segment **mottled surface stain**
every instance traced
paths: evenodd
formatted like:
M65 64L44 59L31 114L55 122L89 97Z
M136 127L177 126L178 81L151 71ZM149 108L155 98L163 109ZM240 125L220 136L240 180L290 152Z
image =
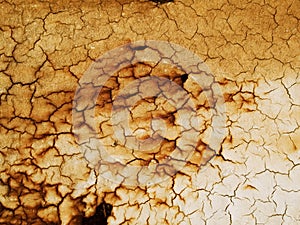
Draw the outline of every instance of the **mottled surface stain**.
M0 20L0 224L94 224L149 224L220 224L274 224L300 224L300 213L297 201L300 197L300 131L299 127L300 121L300 48L300 2L295 0L275 1L176 0L166 4L157 4L147 0L75 1L15 1L1 1ZM96 168L92 167L77 142L74 132L72 113L72 104L80 79L90 66L98 57L119 46L144 39L167 41L183 46L198 55L210 69L214 79L213 83L220 86L226 106L226 137L219 147L206 148L209 137L204 134L212 128L208 111L210 107L200 87L186 74L178 68L141 62L122 69L107 81L97 101L96 116L103 116L97 120L99 136L104 136L113 153L123 156L137 165L146 165L166 157L175 146L171 130L161 149L145 154L123 154L119 143L109 139L112 130L107 120L114 98L120 90L135 79L146 77L152 73L171 80L187 91L195 103L199 118L203 117L204 125L196 148L185 167L165 182L152 185L130 186L104 179ZM176 112L172 107L156 98L146 98L136 104L130 125L141 139L150 137L149 121L154 118L160 118L173 129L176 122ZM112 173L118 169L119 164L110 167ZM90 155L98 161L100 155ZM139 132L141 127L147 132ZM139 160L132 160L134 155ZM168 1L153 1L159 3Z

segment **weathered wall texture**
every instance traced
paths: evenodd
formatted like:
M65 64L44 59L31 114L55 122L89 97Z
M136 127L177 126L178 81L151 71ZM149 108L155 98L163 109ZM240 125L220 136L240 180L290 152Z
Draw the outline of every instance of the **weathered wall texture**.
M300 128L300 1L244 0L176 0L172 3L158 4L146 0L68 1L15 1L0 2L0 224L87 224L85 217L92 216L101 202L107 202L100 207L108 208L95 215L103 215L113 209L107 224L300 224L300 218ZM73 98L80 79L95 59L112 49L124 44L144 39L168 41L183 46L198 55L210 69L223 94L226 108L226 136L218 149L210 149L216 153L204 166L199 167L206 156L202 146L206 144L206 139L201 137L196 150L183 169L169 180L153 185L128 186L102 178L96 166L92 168L75 139L72 115ZM103 118L99 120L99 134L108 138L106 144L111 146L112 154L123 155L121 145L110 140L112 129L103 117L109 118L109 110L115 94L110 90L119 90L136 77L142 77L156 68L156 74L169 78L190 93L195 104L199 103L199 116L203 116L205 123L203 130L212 128L205 112L205 102L198 87L190 80L181 79L182 72L169 68L162 69L149 64L138 64L133 68L126 68L111 77L99 98L96 114ZM138 121L150 121L154 116L162 118L170 127L168 139L156 153L129 155L144 159L135 163L149 165L154 156L157 161L167 157L176 144L172 128L176 123L172 106L153 98L140 101L132 115L131 129L145 128L147 133L136 133L142 139L150 133L148 125Z

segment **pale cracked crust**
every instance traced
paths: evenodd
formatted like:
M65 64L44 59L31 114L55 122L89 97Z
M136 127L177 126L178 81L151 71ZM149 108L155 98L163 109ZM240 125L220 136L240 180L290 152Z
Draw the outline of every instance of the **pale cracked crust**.
M102 202L113 207L107 224L221 224L270 224L300 224L300 211L296 201L300 196L300 152L300 131L299 127L300 101L300 67L300 36L300 2L295 0L275 1L176 0L165 4L156 4L147 0L75 1L1 1L0 20L0 165L0 224L80 224L95 213L96 207ZM147 187L129 187L104 180L89 164L76 142L73 131L72 110L73 99L80 79L95 59L108 51L126 43L144 39L169 41L185 47L199 56L211 70L223 93L226 107L226 137L216 155L201 169L199 165L200 156L193 158L183 170L164 182ZM187 81L184 85L197 95L197 88ZM157 101L149 99L147 107L153 107ZM161 157L168 153L161 152Z

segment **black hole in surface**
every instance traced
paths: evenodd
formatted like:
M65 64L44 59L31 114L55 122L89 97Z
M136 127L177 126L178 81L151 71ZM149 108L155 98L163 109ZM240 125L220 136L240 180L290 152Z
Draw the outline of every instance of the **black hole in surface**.
M183 84L188 78L188 74L182 74L184 75L180 75L182 76L180 77Z
M160 4L171 2L174 2L174 0L150 0L150 1Z
M103 202L98 206L97 206L95 214L93 216L86 218L85 216L82 220L82 225L107 225L107 218L111 215L112 207L113 209L112 205L111 205L107 203Z
M137 51L146 49L148 46L137 46L132 49Z

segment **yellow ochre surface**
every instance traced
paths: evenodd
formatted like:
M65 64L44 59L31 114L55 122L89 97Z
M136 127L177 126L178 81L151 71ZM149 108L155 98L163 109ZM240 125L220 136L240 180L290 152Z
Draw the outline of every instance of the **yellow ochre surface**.
M161 224L177 225L228 224L300 224L300 13L300 1L296 0L178 0L161 4L146 0L26 1L8 1L0 2L0 224L57 224L70 225L89 224L83 221L95 214L97 206L103 203L112 206L110 217L104 209L102 215L108 224ZM135 62L111 73L103 86L94 85L101 77L90 81L89 70L93 64L99 73L109 66L116 67L115 58L104 54L126 44L120 51L126 59L135 56L134 51L128 48L128 44L144 40L151 40L171 44L165 48L154 45L147 54L162 60L157 64L146 58L144 62ZM201 61L192 68L199 68L203 65L210 69L194 77L183 69L170 64L179 58L188 64L193 62L188 56L173 49L171 43L181 47L198 56ZM85 112L91 109L97 139L86 138L91 132ZM96 148L83 148L80 142L81 138L94 142L101 141L104 152ZM216 101L209 101L207 94L216 95L216 87L221 92ZM213 103L224 105L224 111L218 114ZM222 130L219 141L209 135L218 133L218 129ZM96 104L91 107L90 100L96 95ZM187 148L194 150L188 156L183 154ZM81 85L90 85L88 90L80 89ZM209 85L202 87L198 83L207 81ZM147 168L152 168L155 173L147 174ZM177 162L180 168L173 167ZM218 116L224 120L215 120Z

